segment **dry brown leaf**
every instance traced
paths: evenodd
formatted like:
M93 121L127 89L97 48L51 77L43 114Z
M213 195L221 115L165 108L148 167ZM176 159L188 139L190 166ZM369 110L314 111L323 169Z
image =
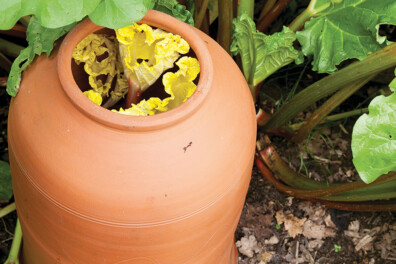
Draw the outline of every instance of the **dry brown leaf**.
M275 244L279 243L279 239L278 237L274 235L275 236L273 236L269 239L267 241L267 238L264 242L264 244L274 245Z
M303 226L303 234L306 238L311 239L320 239L320 240L327 237L334 237L335 233L333 229L329 228L328 229L325 225L319 224L321 225L317 224L310 220L306 220Z
M344 235L352 238L360 238L360 236L358 232L351 231L345 230L344 233Z
M304 211L306 215L308 215L310 219L315 213L315 209L312 203L308 201L303 201L299 203L298 206L299 209Z
M369 236L371 235L366 235L359 241L355 247L355 250L358 251L361 249L368 251L372 249L372 245L373 237Z
M303 225L306 220L306 218L301 219L294 216L290 213L289 212L286 216L282 209L276 213L276 219L278 224L284 224L285 230L287 230L289 235L294 239L297 235L302 234L303 230Z
M254 253L258 253L259 251L259 247L258 249L256 238L252 235L248 236L250 237L242 237L241 240L240 240L236 242L236 246L241 254L251 258L254 256Z
M326 208L322 205L318 203L315 205L308 201L302 201L304 202L300 202L298 206L299 209L304 211L308 218L309 219L317 223L318 224L322 224L323 220L324 222L324 217L326 214Z
M263 254L262 252L260 263L258 264L265 264L269 263L272 259L273 255L273 253L269 252L264 252Z
M350 222L350 223L348 227L348 230L354 232L358 232L360 228L360 224L359 220L357 220Z
M312 240L308 242L308 249L311 250L315 249L316 250L320 248L321 248L324 243L324 241L323 240L315 239L317 240Z
M324 219L325 225L328 227L335 229L337 229L336 225L334 224L331 218L330 214L328 214Z

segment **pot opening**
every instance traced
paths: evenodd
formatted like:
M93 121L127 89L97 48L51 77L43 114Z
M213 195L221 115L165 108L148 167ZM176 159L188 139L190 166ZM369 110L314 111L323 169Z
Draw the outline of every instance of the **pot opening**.
M162 29L144 24L136 24L119 30L114 30L103 28L94 32L86 37L74 48L71 66L73 77L80 90L94 103L114 112L138 116L145 116L163 113L177 107L189 98L195 91L199 78L199 64L196 54L187 42L178 35L170 33ZM184 79L192 72L196 71L190 67L198 67L197 71L188 82ZM171 84L163 85L170 79L175 80ZM184 62L186 68L182 74ZM187 94L184 89L189 89ZM130 42L126 43L127 38Z
M115 36L112 30L93 24L88 18L79 24L71 31L68 34L61 44L57 58L57 66L58 74L63 90L73 104L83 113L91 119L104 125L123 130L138 131L144 131L158 129L169 126L186 118L199 109L202 104L209 93L213 78L213 65L211 56L208 47L208 41L203 40L204 36L192 27L166 14L150 9L144 18L139 23L150 25L153 28L160 28L168 32L179 35L182 38L190 45L190 51L180 57L190 56L199 61L199 75L195 77L194 84L196 85L195 92L185 101L173 109L157 114L143 117L116 113L96 104L89 100L83 93L91 88L87 79L87 75L83 68L82 63L78 65L74 62L73 55L74 49L84 38L93 33L101 33ZM165 96L158 91L162 81L157 81L141 96L141 100L156 96L160 99ZM191 72L191 67L186 67L186 73ZM125 101L119 101L118 106L122 105ZM111 83L111 89L115 89L114 83ZM105 57L100 57L98 61L106 59ZM168 70L170 74L173 70Z

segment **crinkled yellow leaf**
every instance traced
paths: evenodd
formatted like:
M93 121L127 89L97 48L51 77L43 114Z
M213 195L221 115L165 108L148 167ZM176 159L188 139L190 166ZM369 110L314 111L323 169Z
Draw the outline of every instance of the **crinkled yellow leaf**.
M171 95L171 97L165 98L164 101L167 100L168 102L168 110L172 109L178 106L185 101L195 92L196 86L193 81L197 76L200 71L200 66L198 60L194 58L188 57L182 57L176 64L180 69L175 73L167 72L163 77L163 84L167 93Z
M84 94L85 95L93 102L98 105L101 105L102 101L102 96L97 92L93 90L87 90L89 91L85 91Z
M172 68L174 63L180 56L180 54L186 54L189 50L189 46L187 42L178 35L166 32L160 29L153 29L149 26L145 24L135 24L124 28L116 30L117 38L120 44L120 52L124 66L126 76L134 83L139 87L142 92L155 82L165 70Z
M142 116L153 115L157 113L157 110L162 110L164 109L163 102L162 100L156 97L152 97L151 99L145 100L140 101L137 105L133 104L131 108L126 109L120 108L120 110L119 111L113 110L114 112L118 112L122 114L138 116Z
M123 67L118 52L117 42L114 37L108 36L101 34L90 34L79 43L73 52L73 57L77 64L84 63L84 69L89 76L89 83L93 90L103 97L108 97L111 86L114 78L117 76L116 87L112 94L116 93L118 97L122 97L127 93L128 87L128 83L126 78L123 73ZM105 83L97 77L101 75L106 77ZM96 99L95 103L98 103Z
M119 111L113 110L113 111L128 115L143 116L152 115L170 110L178 106L188 99L194 92L197 86L192 82L197 76L200 71L200 66L197 59L189 57L182 57L176 64L180 69L175 73L171 73L171 72L164 74L163 79L165 90L170 96L162 100L156 97L149 98L148 100L142 100L137 104L133 104L131 108L125 110L121 108Z
M108 92L111 87L111 83L116 73L115 68L117 51L114 43L107 39L106 35L96 34L90 34L79 43L73 52L73 57L77 64L84 62L84 69L89 76L89 83L92 88L97 92L101 94L108 94ZM107 75L107 79L104 84L101 79L96 78L100 75ZM99 62L97 58L100 56L105 56L107 52L107 57Z

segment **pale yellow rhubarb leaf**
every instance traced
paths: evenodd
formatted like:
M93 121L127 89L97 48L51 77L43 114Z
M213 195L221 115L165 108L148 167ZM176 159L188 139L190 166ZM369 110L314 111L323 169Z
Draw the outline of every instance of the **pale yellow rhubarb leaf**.
M157 112L157 108L161 107L162 102L161 99L155 97L150 98L150 99L141 101L137 104L131 105L133 106L129 108L124 110L122 107L118 112L122 114L138 116L144 116L153 115ZM114 110L112 110L116 112L118 111Z
M135 24L124 28L116 30L116 35L120 44L119 48L126 76L133 83L140 88L140 91L143 92L157 80L164 71L173 67L174 62L180 57L180 54L186 54L189 50L189 46L187 42L178 35L166 32L160 29L154 29L145 24Z
M176 64L180 69L175 73L165 73L163 77L164 90L171 96L162 100L156 97L152 97L147 100L143 100L137 104L133 104L131 108L125 110L121 108L118 112L123 114L141 116L152 115L170 110L178 106L184 102L194 93L196 86L193 82L200 71L200 66L197 59L190 57L182 57Z
M195 92L196 86L193 82L197 76L200 71L200 66L198 60L194 58L188 57L183 57L175 64L180 68L176 73L167 72L163 77L163 84L167 93L171 95L171 97L166 98L163 100L168 102L167 105L169 110L174 108L178 106L184 102Z
M90 92L92 96L88 96L91 100L94 99L96 104L99 102L97 97L98 93L102 97L108 97L113 80L116 76L117 80L116 82L117 91L113 91L125 96L128 88L128 83L126 78L123 73L123 66L119 59L117 42L114 37L101 34L90 34L80 42L74 50L72 56L77 64L84 63L84 70L89 75L88 80L91 87L96 92L95 96ZM97 76L104 76L105 80L103 83L102 79Z
M98 105L101 105L102 103L102 96L97 92L93 90L87 90L89 91L85 91L84 94L85 95L93 102Z

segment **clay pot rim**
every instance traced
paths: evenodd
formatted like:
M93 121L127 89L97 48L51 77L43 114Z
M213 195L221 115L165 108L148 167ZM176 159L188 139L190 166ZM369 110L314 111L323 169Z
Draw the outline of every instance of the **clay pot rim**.
M95 104L88 99L81 91L74 79L71 68L72 53L75 46L85 37L91 33L104 28L95 24L88 18L83 21L73 28L67 35L61 44L57 58L57 69L62 88L74 105L82 112L90 118L104 125L123 130L136 131L144 131L160 129L169 126L186 118L195 112L203 102L209 92L213 78L213 66L209 52L205 43L195 31L193 27L159 11L149 10L140 22L148 24L152 26L160 28L179 35L187 41L195 53L200 64L201 69L198 84L195 92L186 102L174 109L163 113L151 116L132 116L116 113Z

